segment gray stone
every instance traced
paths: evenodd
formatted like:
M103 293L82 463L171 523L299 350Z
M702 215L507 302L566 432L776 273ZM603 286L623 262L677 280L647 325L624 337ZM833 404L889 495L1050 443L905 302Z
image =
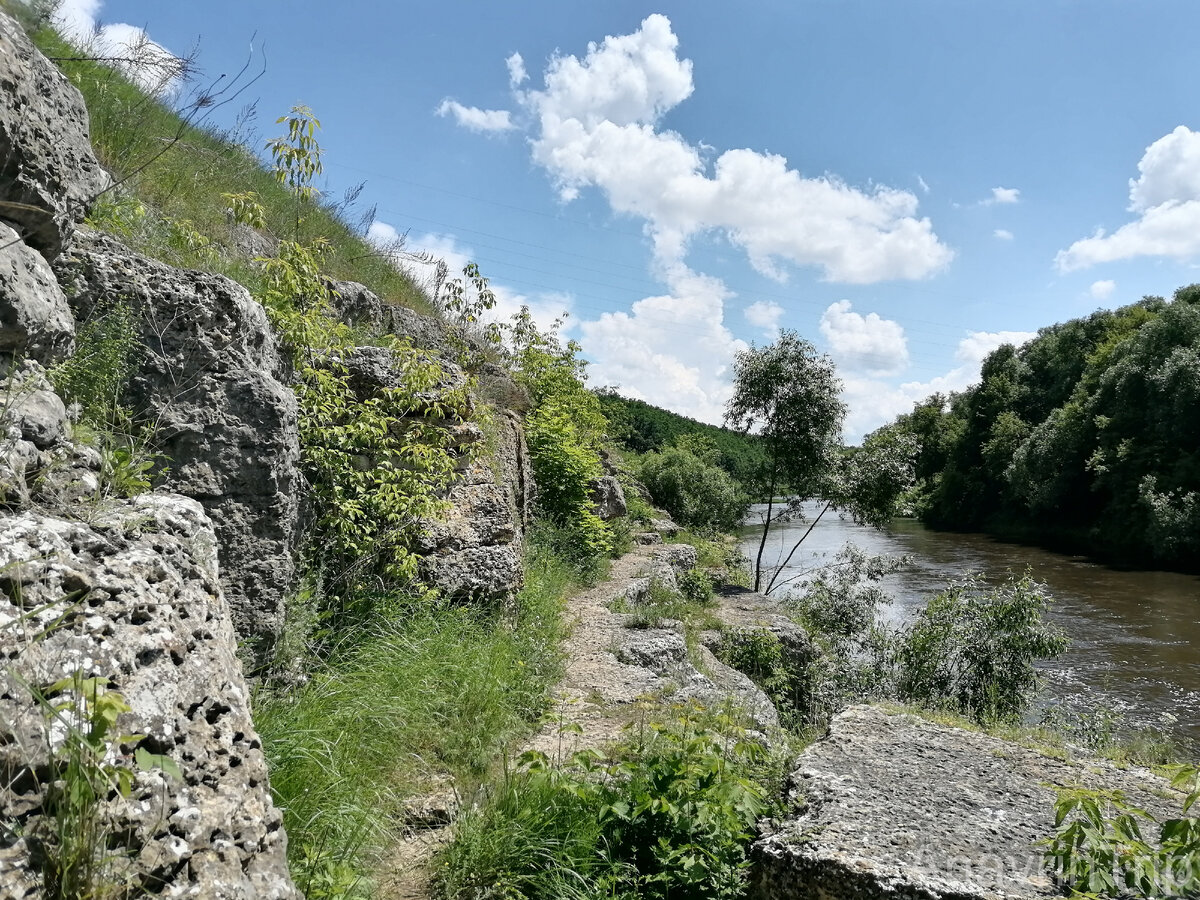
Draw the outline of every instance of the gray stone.
M267 257L273 257L278 253L279 240L270 235L244 224L239 223L232 226L230 233L231 242L236 252L245 257L252 259Z
M155 427L155 445L167 457L169 470L158 482L171 490L200 500L216 525L221 551L221 578L239 636L263 659L283 626L285 600L293 585L301 487L296 399L287 385L290 367L281 355L264 309L239 284L219 275L181 270L141 257L108 236L82 229L57 268L81 320L97 307L115 300L133 305L145 351L125 397L138 419Z
M111 181L93 154L88 131L88 114L81 95L61 71L35 48L18 23L0 10L0 212L0 216L16 224L25 241L51 261L59 254L73 224L82 219L91 202ZM0 247L11 239L0 236Z
M591 487L591 497L596 515L603 520L608 521L625 515L627 511L625 496L621 485L618 479L612 475L605 475L593 480Z
M30 692L75 677L100 679L131 708L119 716L113 734L134 736L114 742L106 762L134 773L128 798L114 792L96 810L101 827L126 853L113 854L114 880L129 884L131 893L156 896L288 900L299 897L288 875L282 817L271 798L264 755L250 716L250 694L239 663L230 615L217 578L217 544L211 524L198 502L174 495L149 494L105 505L90 524L31 512L0 519L0 630L4 635L4 667L0 672L0 821L22 821L22 838L0 850L0 896L18 895L39 881L38 864L50 832L44 787L62 762L63 727ZM168 757L180 770L180 778L134 758L137 750ZM74 702L69 687L54 700Z
M13 507L25 507L31 502L31 484L48 463L46 456L30 442L21 438L16 434L10 435L0 435L0 506Z
M663 545L662 535L657 532L640 532L633 535L633 539L636 544L645 545Z
M379 297L360 283L347 281L330 281L334 293L331 299L331 305L338 318L346 324L374 331L382 330L384 323L383 304Z
M50 448L64 436L68 421L67 409L59 396L51 389L18 390L18 392L1 412L4 421L13 423L20 433L21 437L43 450Z
M673 537L679 534L680 530L679 526L668 518L662 518L651 520L651 528L658 532L665 537Z
M898 900L1007 900L1061 896L1044 869L1039 841L1053 834L1054 786L1082 786L1122 790L1134 804L1162 817L1179 811L1181 798L1161 778L1141 768L1120 769L1099 760L1068 761L985 734L932 723L910 714L890 713L878 707L857 706L835 717L827 736L802 752L793 776L790 798L799 811L754 845L750 897L758 900L818 897L828 900L891 898Z
M42 256L18 238L17 232L0 221L0 277L0 357L33 359L49 366L72 353L75 333L74 322L69 305L50 267Z
M670 687L670 697L673 702L693 702L717 710L731 702L750 717L758 729L770 729L778 726L778 714L767 695L745 675L725 665L704 647L698 648L695 661L690 657L679 623L662 622L663 627L627 629L622 635L614 654L618 662L648 670Z

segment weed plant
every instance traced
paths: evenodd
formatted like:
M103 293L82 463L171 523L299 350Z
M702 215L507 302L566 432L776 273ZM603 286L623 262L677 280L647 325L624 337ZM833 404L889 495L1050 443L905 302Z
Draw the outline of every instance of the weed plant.
M454 843L442 854L437 873L437 895L445 900L498 896L545 900L567 898L676 898L692 900L741 897L748 865L746 851L757 821L777 794L782 766L757 743L747 740L739 722L693 710L682 710L672 722L639 722L624 740L603 750L584 750L557 761L532 751L501 778L479 806L459 820Z

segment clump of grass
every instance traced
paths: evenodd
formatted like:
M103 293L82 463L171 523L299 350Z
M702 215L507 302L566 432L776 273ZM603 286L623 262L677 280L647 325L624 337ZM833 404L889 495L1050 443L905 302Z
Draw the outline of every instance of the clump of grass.
M548 686L556 680L560 668L561 599L571 578L568 566L535 544L527 563L527 583L513 612L450 605L412 606L406 615L380 623L339 650L300 689L264 689L256 699L256 722L271 768L272 790L284 812L293 872L302 888L329 879L329 870L350 862L358 873L369 871L374 856L396 838L396 814L405 799L420 790L421 775L445 773L463 790L480 781L494 760L544 712Z

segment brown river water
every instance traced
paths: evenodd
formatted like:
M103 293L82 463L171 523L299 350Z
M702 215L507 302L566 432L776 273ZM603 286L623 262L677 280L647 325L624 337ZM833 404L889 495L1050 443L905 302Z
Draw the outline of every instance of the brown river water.
M973 571L994 580L1029 569L1035 579L1046 584L1055 601L1050 617L1073 639L1070 648L1057 659L1045 664L1047 702L1119 712L1132 726L1167 726L1195 748L1200 746L1200 577L1169 572L1117 570L1076 557L997 540L983 535L931 531L914 520L896 520L884 531L858 525L831 512L824 515L788 568L806 569L832 558L849 541L869 553L911 557L911 564L882 582L894 598L891 607L881 611L881 618L896 624L909 620L931 596L951 581ZM772 527L763 558L764 568L781 560L808 524L787 523ZM750 525L741 531L742 549L753 561L762 527ZM757 506L752 509L750 521L756 520Z

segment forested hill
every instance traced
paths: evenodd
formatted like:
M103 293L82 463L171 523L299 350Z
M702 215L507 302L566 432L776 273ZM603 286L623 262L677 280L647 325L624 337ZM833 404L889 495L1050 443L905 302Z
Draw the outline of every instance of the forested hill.
M1149 296L1138 303L1045 328L1020 349L1003 345L984 361L980 385L949 398L935 394L880 432L914 434L919 440L914 507L927 523L938 527L985 530L1032 538L1127 563L1195 569L1200 565L1200 284L1178 289L1172 302Z
M613 437L628 449L638 453L661 450L678 444L680 439L691 436L707 438L717 450L715 463L748 488L753 488L756 475L762 468L763 452L756 438L730 429L706 424L638 400L623 397L611 389L602 389L597 392Z

